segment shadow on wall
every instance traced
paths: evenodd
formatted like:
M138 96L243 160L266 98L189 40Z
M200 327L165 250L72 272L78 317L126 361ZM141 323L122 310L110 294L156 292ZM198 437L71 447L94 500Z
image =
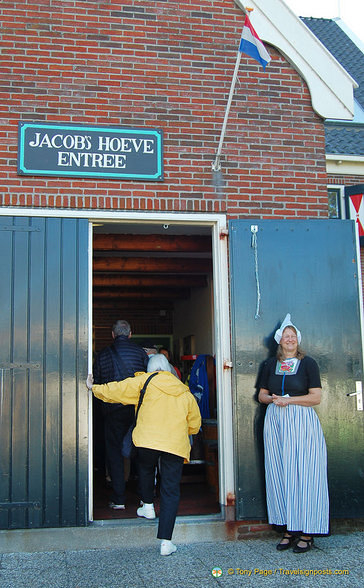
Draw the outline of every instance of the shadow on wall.
M264 455L263 429L264 425L265 413L268 405L258 403L258 397L260 386L260 382L263 370L267 360L271 357L275 357L278 346L274 338L274 334L282 322L278 322L274 329L268 336L264 338L263 343L267 350L267 357L263 360L259 366L255 386L254 400L255 400L257 404L254 419L254 437L257 449L258 461L259 479L261 482L261 486L262 492L265 497L265 478Z

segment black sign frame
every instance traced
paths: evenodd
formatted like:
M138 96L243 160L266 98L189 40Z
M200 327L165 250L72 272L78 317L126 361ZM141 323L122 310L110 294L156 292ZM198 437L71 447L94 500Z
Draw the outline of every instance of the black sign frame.
M158 181L163 181L163 130L158 128L108 127L88 125L79 125L56 123L26 122L22 120L19 124L18 149L18 175L90 178L103 179Z

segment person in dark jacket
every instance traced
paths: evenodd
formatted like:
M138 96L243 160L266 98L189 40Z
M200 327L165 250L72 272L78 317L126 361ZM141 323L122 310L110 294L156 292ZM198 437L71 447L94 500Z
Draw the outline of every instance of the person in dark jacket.
M118 320L112 327L113 344L100 351L95 360L93 370L95 384L104 384L110 382L123 380L134 376L135 372L145 372L148 364L148 356L143 349L130 340L131 336L131 328L128 322L124 320ZM106 460L113 490L113 494L109 506L114 509L119 510L125 509L125 488L124 459L122 453L122 445L124 437L134 420L134 405L103 403L103 407L105 435L105 448Z

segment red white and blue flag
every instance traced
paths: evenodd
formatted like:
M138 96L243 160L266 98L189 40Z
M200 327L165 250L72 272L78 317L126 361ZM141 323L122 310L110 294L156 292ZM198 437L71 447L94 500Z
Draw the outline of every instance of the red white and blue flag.
M239 49L240 52L246 54L250 56L261 64L265 70L266 65L270 62L271 58L264 45L260 38L259 38L250 21L248 15L246 15L241 39Z

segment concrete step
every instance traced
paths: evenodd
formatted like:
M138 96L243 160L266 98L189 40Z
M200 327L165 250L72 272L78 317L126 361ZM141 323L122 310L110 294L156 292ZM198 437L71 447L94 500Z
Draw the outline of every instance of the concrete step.
M158 520L154 521L143 519L133 519L121 521L103 521L91 524L87 527L55 528L44 529L4 530L0 531L0 553L30 552L97 549L104 548L113 548L117 545L126 545L130 547L150 546L155 545L157 532ZM178 517L174 531L173 539L180 544L186 544L204 541L215 541L236 539L235 523L233 526L221 519L199 516L201 517Z

